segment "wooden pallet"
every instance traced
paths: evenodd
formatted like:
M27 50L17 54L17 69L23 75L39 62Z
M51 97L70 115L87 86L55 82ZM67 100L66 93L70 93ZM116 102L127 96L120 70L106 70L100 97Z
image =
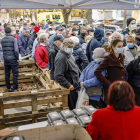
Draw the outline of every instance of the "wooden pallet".
M33 123L47 119L46 115L50 112L54 111L58 111L59 112L65 109L68 109L68 98L69 90L66 89L62 87L57 83L56 82L52 85L50 82L50 76L49 72L45 72L41 69L36 67L34 61L26 60L19 62L19 73L18 82L25 82L25 83L29 82L33 83L34 82L41 82L45 89L39 90L26 91L7 93L0 93L0 129L2 129L6 127L11 127L15 126L28 124ZM10 109L22 107L27 107L30 106L32 111L28 111L16 113L6 114L4 113L6 109ZM4 70L0 70L0 86L1 86L5 85L4 78ZM43 105L45 104L46 105L46 109L42 111L38 109L38 105ZM0 69L4 69L4 64L0 62ZM12 82L12 76L11 78L11 84ZM59 103L63 103L61 105L61 107ZM29 100L24 100L24 99L28 99Z

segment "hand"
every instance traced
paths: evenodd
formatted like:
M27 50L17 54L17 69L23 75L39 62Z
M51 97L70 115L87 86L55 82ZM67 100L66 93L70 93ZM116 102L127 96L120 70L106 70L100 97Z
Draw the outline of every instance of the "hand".
M72 84L69 88L71 91L74 90L74 86Z
M19 62L19 60L16 61Z
M54 80L49 81L52 83L50 84L54 84Z
M16 133L18 131L16 130L12 130L8 128L0 130L0 137L4 137L9 135L13 133Z
M49 71L49 69L47 68L45 69L43 70L45 71Z
M84 89L83 82L80 82L80 85L82 89Z

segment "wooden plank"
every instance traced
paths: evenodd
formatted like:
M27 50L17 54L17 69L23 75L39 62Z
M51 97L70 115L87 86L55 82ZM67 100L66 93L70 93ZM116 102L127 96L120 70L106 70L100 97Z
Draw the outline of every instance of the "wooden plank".
M35 97L37 98L49 96L64 95L69 94L69 90L59 90L57 91L49 91L37 93L33 93L25 95L12 96L6 97L0 97L0 101L3 101L1 100L5 101L18 100L23 99L27 99Z
M20 58L19 60L23 60L32 56L32 54L28 54L28 55Z
M63 95L62 97L62 101L63 105L62 103L63 109L66 109L68 106L68 96L67 95Z
M0 101L0 117L4 117L4 108L3 101Z
M9 93L11 92L3 93L3 97L11 96L20 95L30 94L32 92L30 91L22 91L18 92L13 92Z
M44 80L42 76L37 76L42 84L46 89L50 89L48 85L45 80Z
M55 98L51 98L47 99L37 100L37 104L40 105L50 103L62 102L62 97L57 97Z
M32 68L19 68L19 73L22 72L32 72Z
M34 114L35 111L37 111L37 98L32 98L32 102L31 100L32 106L32 113ZM37 122L37 118L35 118L31 120L33 121L31 122L36 123Z
M33 79L24 79L22 80L18 80L18 83L26 83L28 81L29 82L33 82ZM0 82L0 85L5 85L5 82ZM13 84L13 81L11 81L10 84Z
M31 106L32 105L31 101L25 101L23 102L12 103L2 105L4 106L4 109L8 109L22 107Z
M47 109L47 111L43 112L37 112L33 114L30 114L26 115L28 114L25 115L12 117L2 118L0 118L0 124L11 122L24 120L28 120L34 118L46 117L46 113L47 114L50 112L54 111L58 111L59 112L63 110L63 107L58 107L54 108Z

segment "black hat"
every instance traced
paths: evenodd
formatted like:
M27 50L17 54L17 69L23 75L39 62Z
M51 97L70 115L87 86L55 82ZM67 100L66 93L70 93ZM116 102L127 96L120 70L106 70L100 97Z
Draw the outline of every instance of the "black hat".
M89 32L94 32L94 29L92 28L87 31Z
M128 18L127 21L127 28L131 22L132 21L137 19L134 18Z
M140 35L140 30L139 28L136 32L136 35Z
M65 39L61 36L61 35L57 35L54 37L54 41L59 41L57 40L62 41Z
M78 31L77 28L73 27L75 28L72 28L72 33L74 31Z

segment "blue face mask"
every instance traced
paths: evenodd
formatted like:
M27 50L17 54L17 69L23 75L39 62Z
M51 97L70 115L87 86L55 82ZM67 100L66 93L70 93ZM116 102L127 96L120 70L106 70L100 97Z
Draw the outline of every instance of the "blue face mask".
M133 48L134 46L134 44L132 43L128 44L127 45L128 48Z
M95 59L93 54L92 59L94 60Z
M73 51L73 49L71 48L67 48L65 52L69 54L71 54Z
M124 49L122 48L117 48L116 53L120 54L123 53Z

